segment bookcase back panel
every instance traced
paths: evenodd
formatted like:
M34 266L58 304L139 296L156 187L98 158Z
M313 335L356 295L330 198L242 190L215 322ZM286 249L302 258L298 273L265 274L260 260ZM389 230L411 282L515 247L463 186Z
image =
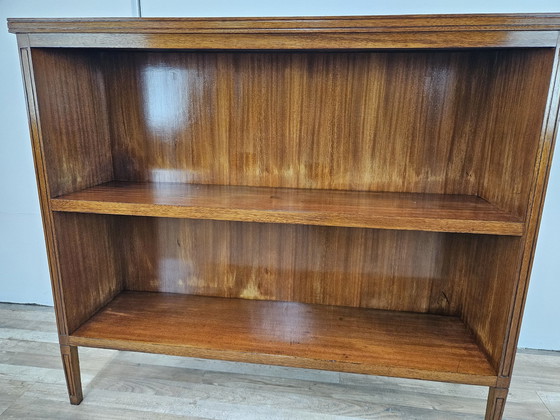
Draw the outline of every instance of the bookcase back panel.
M475 263L466 259L465 253L472 256L478 235L464 235L440 233L253 223L117 216L115 238L122 243L115 247L122 252L124 289L140 291L155 291L253 299L275 300L460 315L467 274L473 272ZM498 270L499 260L484 262L489 271ZM512 238L503 237L496 241L511 245Z
M124 273L126 290L159 291L217 296L275 300L428 312L433 304L431 295L434 282L444 277L444 267L438 257L445 245L445 235L428 233L385 231L362 229L318 227L293 225L144 218L140 219L123 218L118 224L127 243ZM413 294L403 292L411 289L415 290Z
M498 49L451 51L385 52L166 52L63 49L33 49L33 60L44 153L51 196L57 196L111 180L136 181L164 181L213 184L479 195L520 217L525 216L537 151L553 57L553 49Z
M478 195L481 191L520 216L524 214L538 143L553 54L551 49L511 50L395 52L281 52L261 53L239 52L109 52L102 54L105 68L115 176L117 180L157 181L287 187L418 192Z

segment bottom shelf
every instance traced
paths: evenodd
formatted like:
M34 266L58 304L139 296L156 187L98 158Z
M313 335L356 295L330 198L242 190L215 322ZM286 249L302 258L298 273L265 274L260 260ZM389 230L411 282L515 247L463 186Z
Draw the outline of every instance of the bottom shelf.
M458 318L446 316L307 304L290 302L261 301L146 292L122 292L100 311L70 336L69 343L74 345L168 354L349 372L455 382L490 386L496 383L496 374L466 326Z

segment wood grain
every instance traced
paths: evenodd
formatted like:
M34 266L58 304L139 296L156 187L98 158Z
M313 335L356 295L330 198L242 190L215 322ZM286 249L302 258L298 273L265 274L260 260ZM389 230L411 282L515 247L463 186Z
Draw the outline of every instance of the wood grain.
M508 389L494 387L490 387L487 406L485 420L499 420L502 418L503 414L508 393Z
M557 32L560 28L560 16L556 14L535 14L531 15L456 15L412 16L356 16L329 18L321 17L267 18L239 18L151 19L9 19L8 25L11 32L28 35L29 46L137 48L260 49L290 49L313 48L329 49L384 48L438 48L495 47L552 47L556 45Z
M473 196L397 193L380 193L345 191L204 185L172 183L150 183L110 182L50 200L53 211L107 214L240 221L391 229L517 235L523 234L523 222L483 200Z
M532 192L528 206L529 215L527 219L527 232L521 258L521 266L518 274L519 278L512 305L510 307L510 322L505 344L505 353L502 359L501 375L505 377L511 376L517 343L521 327L521 322L527 294L534 255L536 247L538 233L550 170L555 142L560 128L560 36L559 43L555 51L554 65L550 80L547 103L539 141L540 151L540 157L535 164L534 170Z
M457 282L461 281L463 274L456 268L468 263L459 252L465 248L447 239L449 235L429 232L399 231L273 224L164 219L141 217L119 217L114 223L114 237L117 256L121 263L124 288L129 290L180 293L211 296L288 301L420 312L432 312L457 315L462 300ZM456 242L475 241L476 236L454 235ZM492 266L500 261L487 261Z
M517 284L517 275L519 268L519 254L522 247L522 238L508 238L492 236L479 236L476 240L468 241L458 241L453 236L454 243L451 247L459 257L454 260L457 265L454 275L462 278L461 285L462 289L461 310L461 318L473 331L479 343L487 352L493 366L497 368L502 357L509 319L509 311L504 309L511 307ZM481 308L501 308L505 310L481 310Z
M406 33L360 33L338 32L321 34L317 33L293 33L289 30L287 34L273 33L268 34L234 33L197 33L193 34L165 33L96 33L92 35L80 33L32 33L25 35L17 34L23 45L34 48L54 47L59 48L111 48L177 50L177 49L232 50L291 50L312 49L335 50L396 49L463 48L523 48L550 48L556 45L558 31L554 30L546 31L520 30L502 31L490 30L488 31L438 31L430 32L422 31Z
M71 396L77 401L78 354L66 346L86 345L449 381L491 386L486 417L500 419L507 393L557 126L560 95L558 64L560 14L543 15L499 15L315 18L11 20L9 29L18 34L59 332ZM138 291L119 294L106 309L94 314L124 288ZM67 336L78 328L86 335ZM149 291L187 293L174 296ZM299 333L312 344L294 338ZM194 333L183 335L182 325Z
M208 184L476 195L498 200L499 206L523 218L531 179L515 168L531 169L535 158L545 102L548 79L553 59L551 50L483 50L458 52L326 53L142 53L130 52L106 53L108 89L122 94L108 95L115 180L180 182ZM499 153L506 153L507 159L498 162Z
M54 49L32 49L35 83L38 111L41 118L42 147L50 193L55 196L89 187L113 179L113 169L108 127L108 118L104 96L105 91L101 72L94 55L79 51L62 51Z
M129 217L119 217L114 234L122 266L126 290L181 293L200 295L288 301L455 315L460 315L473 331L482 349L486 351L493 365L497 366L502 354L508 319L508 311L482 311L479 307L509 307L516 286L517 258L522 241L515 237L439 233L253 223L226 222Z
M522 56L510 56L508 60L500 60L493 69L492 79L486 86L486 91L471 92L478 97L473 102L486 104L483 113L478 115L478 120L473 129L476 136L484 139L484 170L479 179L478 195L501 208L506 209L513 214L525 218L528 213L528 202L531 196L536 178L535 163L538 159L541 143L542 126L547 119L547 99L554 63L554 50L536 50L531 58L536 66L529 65ZM505 88L505 80L511 81L515 84Z
M40 119L38 111L32 58L30 48L20 48L20 54L21 66L25 92L25 96L28 114L30 135L41 210L41 215L45 238L53 298L56 309L57 327L59 334L64 335L68 334L66 310L63 303L63 292L60 282L58 261L56 247L56 238L53 223L53 214L50 210L48 200L50 193L42 146L42 135Z
M211 298L155 293L123 292L70 337L70 343L95 347L108 345L126 349L255 362L387 375L466 382L474 384L489 385L495 381L495 374L465 326L457 319L449 317L389 312L282 302L264 302L236 299Z
M65 373L67 386L71 404L77 405L80 404L83 399L82 387L81 383L78 351L77 347L73 346L61 345L61 353L64 371Z
M115 258L118 252L115 248L113 219L96 215L64 214L54 214L54 226L56 234L58 257L60 262L59 275L60 286L63 291L63 304L66 309L68 331L71 333L122 290L123 281L120 275L120 262Z
M68 18L62 19L14 18L8 19L9 32L16 33L62 32L91 33L101 32L108 33L146 32L159 33L248 33L289 31L293 33L302 32L379 32L456 31L515 30L560 30L560 14L556 13L539 14L489 14L425 15L370 16L306 17L262 17L170 18Z

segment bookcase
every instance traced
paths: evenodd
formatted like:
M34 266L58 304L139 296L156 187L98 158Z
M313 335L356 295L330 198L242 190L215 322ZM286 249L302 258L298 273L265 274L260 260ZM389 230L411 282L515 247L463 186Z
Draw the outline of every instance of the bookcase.
M558 65L560 15L395 16L390 17L169 19L10 19L7 26L18 38L63 363L72 404L82 401L77 347L87 346L451 382L489 386L486 419L501 419L508 391L558 119L560 84Z

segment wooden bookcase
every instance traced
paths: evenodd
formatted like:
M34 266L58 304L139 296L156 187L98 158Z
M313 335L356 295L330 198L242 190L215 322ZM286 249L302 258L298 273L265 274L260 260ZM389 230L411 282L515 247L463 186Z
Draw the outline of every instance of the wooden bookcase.
M484 15L474 16L206 19L12 19L8 28L18 36L63 361L72 404L82 401L77 346L88 346L474 384L490 387L486 419L501 419L507 395L551 157L559 110L558 42L560 15Z

